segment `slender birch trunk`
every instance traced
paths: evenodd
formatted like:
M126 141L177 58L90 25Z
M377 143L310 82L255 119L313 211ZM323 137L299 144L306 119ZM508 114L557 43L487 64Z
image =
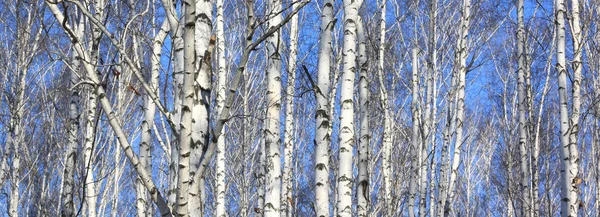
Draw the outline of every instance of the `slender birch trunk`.
M152 174L152 126L154 126L154 120L156 111L156 107L151 98L148 95L144 100L144 119L142 122L142 133L140 145L140 161L148 173ZM150 77L148 82L154 92L158 95L159 88L158 86L159 78L160 62L163 44L170 28L168 20L164 20L161 26L154 38L153 43L153 47L151 59L151 70ZM137 199L136 204L138 212L138 216L153 216L153 207L148 194L140 178L136 179L136 189Z
M84 146L85 184L85 199L88 213L86 214L91 217L96 217L96 200L97 192L96 194L95 175L93 165L93 155L95 146L96 128L96 114L98 99L96 90L94 89L89 92L88 99L88 107L86 125L86 130ZM98 26L92 25L92 41L90 49L91 61L92 66L97 69L100 42L102 35ZM94 18L101 21L104 17L104 0L94 0Z
M393 189L391 180L392 178L392 146L393 126L392 128L393 120L389 99L383 80L385 55L386 25L386 10L387 0L383 0L380 4L380 35L378 55L378 72L381 80L380 82L382 94L382 100L384 103L385 114L384 125L384 139L383 143L384 151L383 149L384 159L383 163L384 175L384 188L385 192L384 201L384 208L387 215L392 215L392 189Z
M340 89L340 103L341 101L339 144L339 160L338 185L338 197L337 204L338 216L343 217L348 217L352 215L352 197L353 175L353 152L355 140L354 137L354 97L353 97L356 72L356 47L357 49L356 36L357 22L359 22L358 15L358 11L362 4L363 0L344 0L344 19L343 68L342 81Z
M75 165L77 156L78 140L78 134L80 126L79 120L80 118L80 88L75 86L79 81L78 73L81 65L80 58L74 50L73 53L73 60L72 71L70 74L70 81L71 93L69 111L70 123L66 162L65 163L63 187L62 202L63 207L61 212L62 216L71 216L75 215L74 198L74 185ZM78 23L75 27L75 33L78 37L82 37L83 35L84 24L83 19L79 19Z
M287 86L285 123L284 146L284 164L282 188L283 191L281 195L281 216L291 217L293 212L293 187L292 183L293 171L293 161L295 137L294 116L294 105L295 85L297 62L298 29L298 15L293 15L293 16L290 22L290 44L289 50L290 52L288 60L288 77ZM292 9L296 9L299 5L292 2Z
M448 169L450 162L450 155L449 148L451 143L453 127L455 126L455 122L456 112L455 113L456 87L457 74L456 70L453 70L451 80L450 89L448 93L448 104L446 110L446 121L444 130L443 135L443 146L441 152L440 181L438 182L438 186L439 190L436 209L436 216L440 217L443 216L445 207L446 199L448 195L448 177L449 179Z
M429 147L433 147L433 139L435 136L434 124L435 120L433 119L434 115L432 110L435 110L435 101L433 95L434 95L435 87L434 81L436 64L436 28L437 0L429 0L430 8L429 13L430 21L429 19L428 50L428 65L426 83L425 109L423 118L424 122L420 158L419 162L420 164L420 176L419 193L420 197L419 202L419 216L425 216L426 214L427 201L428 171L429 153L428 151Z
M329 193L330 184L329 179L329 152L331 141L329 130L331 123L331 116L329 103L330 89L331 57L332 49L331 45L332 41L332 31L335 24L333 18L333 0L325 0L323 5L320 28L320 35L319 54L317 78L318 86L316 97L317 99L317 109L315 119L316 128L315 137L315 204L316 216L321 217L330 216Z
M568 105L567 82L566 55L566 48L565 19L566 9L564 0L556 0L555 5L556 9L555 18L555 23L557 30L557 58L556 67L558 71L558 87L560 114L560 135L559 135L561 146L560 152L561 166L561 216L568 217L577 216L577 189L572 184L576 176L576 169L572 163L571 145L573 145L570 141L570 129ZM576 85L574 81L574 86Z
M224 22L223 14L224 16L224 0L216 0L217 16L216 20L217 44L217 65L218 69L217 80L217 93L216 104L218 113L222 112L225 101L226 89L226 79L227 77L225 57L225 45ZM224 137L220 137L217 142L216 161L216 187L215 216L220 217L226 217L227 215L225 206L226 186L226 182L225 178L226 174L226 161L225 157L226 145ZM222 130L223 135L225 130Z
M569 122L569 157L571 167L569 173L573 177L571 182L570 180L571 189L569 196L570 208L573 216L578 216L580 198L579 200L578 196L579 192L581 192L580 185L583 181L583 177L580 177L579 172L579 164L580 160L578 150L579 121L581 113L581 92L582 72L583 66L582 62L583 40L583 35L580 20L580 6L579 0L571 0L572 14L571 25L573 52L573 59L572 63L573 75L571 86L572 96L571 114Z
M183 97L184 60L183 55L184 45L183 36L183 23L179 19L176 10L176 1L170 0L161 0L165 11L166 17L169 23L171 40L173 44L173 55L172 59L173 65L173 87L174 91L173 108L172 114L174 125L173 127L176 132L180 132L181 120L181 116ZM179 159L178 140L177 135L173 135L171 147L171 153L169 165L167 198L169 206L174 211L176 207L177 176L177 170Z
M410 176L409 191L408 214L409 217L415 217L415 204L417 185L417 180L419 176L419 164L418 159L420 142L419 141L419 134L420 124L419 115L420 117L418 104L419 100L419 88L418 65L418 61L417 57L418 53L417 48L413 48L412 51L412 99L411 103L412 121L411 151L411 161Z
M466 82L465 83L466 69L466 63L468 52L467 44L470 19L470 0L463 0L463 3L461 13L461 21L458 51L459 52L458 59L459 68L458 69L457 91L456 118L455 122L456 124L456 136L452 161L450 179L444 214L446 216L450 215L452 204L454 201L456 181L458 174L458 169L460 161L461 148L463 141L463 126L465 118L464 113L465 88Z
M257 198L258 196L257 203L257 207L255 208L255 212L260 216L264 216L265 195L265 165L266 159L265 155L266 155L265 149L264 138L263 137L263 141L259 142L260 150L259 149L260 152L259 161L257 166L258 170L256 177L257 181Z
M358 155L358 175L357 198L357 215L366 217L369 209L368 205L369 197L369 181L368 172L369 150L370 133L369 124L369 89L367 69L368 70L366 43L366 39L363 24L363 20L359 17L357 24L357 31L359 46L358 44L359 88L359 101L360 123L360 131Z
M190 160L192 141L192 111L194 104L194 83L196 75L196 70L195 66L196 56L194 39L196 24L195 26L196 11L195 0L185 0L183 4L185 8L183 41L184 43L184 70L183 97L181 120L181 128L179 132L179 159L177 175L177 185L176 216L188 216L190 212L188 208L190 196L199 196L197 195L191 195L190 186Z
M96 195L94 178L93 165L93 160L92 155L93 155L96 132L96 124L95 124L97 105L97 92L93 89L89 91L88 96L86 123L85 129L84 152L83 161L85 169L84 175L85 179L85 196L86 204L88 212L86 215L95 216L95 201Z
M531 213L530 187L529 185L530 181L529 150L528 126L529 122L527 119L527 106L528 102L526 98L525 75L526 65L525 40L524 9L524 0L518 0L517 3L518 24L517 35L518 69L518 82L517 86L518 91L517 95L518 101L519 138L520 165L521 173L520 189L522 198L521 199L522 209L521 216L529 217Z

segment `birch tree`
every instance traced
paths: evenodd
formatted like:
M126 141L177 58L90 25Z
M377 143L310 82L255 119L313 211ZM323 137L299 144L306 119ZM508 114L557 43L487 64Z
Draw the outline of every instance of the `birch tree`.
M217 75L218 79L217 84L217 109L219 113L222 112L225 101L227 76L226 68L225 49L224 19L224 0L216 0L217 16L216 21L217 43L217 64L218 70ZM225 152L226 148L225 137L220 137L217 142L216 167L217 178L216 183L216 199L215 216L222 217L227 216L225 205L226 188L225 175L226 165ZM221 133L225 133L223 130Z
M418 59L418 52L417 48L413 48L411 53L412 61L412 83L411 81L412 93L411 107L412 117L412 123L411 150L410 179L409 183L408 208L408 217L414 217L415 215L414 211L417 187L417 180L419 176L419 163L418 159L420 143L419 141L420 121L419 117L420 117L418 104L419 100L419 92Z
M526 67L525 38L524 11L524 0L520 0L517 2L518 26L517 32L518 72L518 97L519 103L518 107L519 117L519 147L520 157L521 173L522 177L520 185L520 189L522 196L522 216L531 216L531 211L530 187L529 185L530 181L529 152L528 134L529 127L526 113L529 109L526 108L528 103L525 96L526 92L525 81Z
M578 184L580 183L578 173L578 167L579 159L577 146L579 113L580 107L579 95L581 78L580 57L580 40L581 34L579 26L579 6L577 1L572 1L573 13L573 22L571 27L573 34L574 58L573 65L574 73L572 83L572 112L569 118L567 85L566 50L565 16L566 12L565 2L561 0L557 0L556 3L555 23L557 31L557 53L556 68L558 72L558 91L560 107L560 140L561 148L560 154L562 162L561 167L561 216L565 217L570 216L578 216Z
M369 159L369 143L370 139L369 118L369 114L368 110L369 106L369 93L367 56L365 31L363 25L363 21L360 16L357 23L358 47L359 84L359 106L360 118L359 116L360 126L359 144L358 155L358 172L357 201L357 212L358 216L367 216L368 211L369 191L368 163Z
M266 44L268 60L268 64L266 73L267 87L267 93L265 127L264 131L265 139L265 151L266 163L265 168L266 172L265 185L265 202L263 210L265 216L279 216L281 211L280 203L282 174L280 157L281 157L280 149L281 145L280 132L281 104L281 91L282 87L281 82L281 56L280 52L281 40L280 32L278 31L268 37ZM269 15L268 26L271 28L282 22L282 17L279 13L282 9L281 0L271 0L268 5Z
M343 69L342 80L340 88L340 102L341 102L339 143L339 170L337 179L338 187L338 194L337 203L338 217L351 216L352 210L353 163L354 137L354 100L353 94L355 80L357 48L356 37L356 33L358 18L358 10L362 4L362 0L353 1L349 0L344 0L344 22L343 63Z
M316 91L317 105L317 109L315 119L316 130L315 135L315 208L317 217L325 217L330 215L329 196L329 190L330 186L329 177L329 155L331 140L329 131L331 124L331 116L329 103L330 89L330 78L332 47L332 32L335 22L333 18L333 0L325 0L322 7L322 13L320 26L318 68L317 77L318 83L318 87Z
M452 159L451 170L448 191L448 195L444 210L444 215L447 216L450 214L452 205L454 201L456 181L458 174L458 169L460 161L461 150L461 146L463 142L463 125L465 118L464 114L465 86L466 85L465 78L467 70L467 66L466 63L468 55L468 50L467 43L469 31L470 17L471 19L470 10L470 0L463 0L461 8L461 18L459 36L457 43L458 45L456 53L457 57L457 77L457 93L456 116L455 123L456 123L454 151Z
M71 94L69 110L70 123L69 132L69 138L67 150L66 159L63 177L64 177L63 184L62 204L63 208L61 214L64 216L70 216L75 215L74 198L74 185L75 167L77 155L77 150L79 142L78 137L80 113L80 87L75 86L79 83L79 70L81 65L79 57L76 52L73 52L73 62L71 67L70 80ZM75 26L75 33L78 37L82 37L84 25L83 27L83 19L79 19L78 23Z
M294 107L296 75L298 46L298 15L293 15L293 16L290 22L290 34L289 55L287 67L286 107L285 118L284 147L284 164L282 184L281 205L281 216L292 216L293 200L293 188L292 184L293 170L293 160L295 145ZM292 10L298 7L298 4L292 2Z

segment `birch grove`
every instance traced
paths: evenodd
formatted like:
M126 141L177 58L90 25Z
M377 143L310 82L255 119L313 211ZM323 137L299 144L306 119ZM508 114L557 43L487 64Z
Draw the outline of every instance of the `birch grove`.
M6 0L0 4L0 211L5 216L442 216L600 216L600 155L598 149L600 118L599 1L560 0L470 1L304 0L233 1L215 0Z

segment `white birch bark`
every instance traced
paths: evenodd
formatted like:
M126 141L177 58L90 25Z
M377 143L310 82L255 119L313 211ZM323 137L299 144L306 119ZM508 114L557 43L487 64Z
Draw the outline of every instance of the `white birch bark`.
M217 64L218 70L217 75L218 80L216 104L218 113L222 112L225 101L227 76L226 72L225 51L224 17L224 0L216 0L217 16L216 20L217 54ZM226 164L226 160L225 155L226 145L224 137L220 137L217 142L216 159L216 191L215 212L215 216L220 217L226 217L227 215L225 206L226 186L225 174ZM223 135L225 130L222 130Z
M437 0L430 0L429 3L430 7L429 14L428 53L427 75L426 79L425 108L424 114L422 119L424 120L423 129L420 158L419 163L420 163L419 200L419 216L425 216L427 211L426 209L427 203L427 192L429 168L428 166L429 160L429 154L428 150L430 146L433 147L433 139L435 136L434 122L435 102L434 96L435 86L434 76L435 78L436 58L436 38Z
M286 104L284 142L284 163L282 188L281 201L281 216L291 217L293 212L293 187L292 183L293 171L293 160L295 145L294 106L295 85L297 62L298 29L298 15L293 15L293 16L290 22L290 39L288 64L287 65L288 78L286 92ZM293 2L292 9L296 9L299 5Z
M183 40L182 36L183 32L183 22L180 21L175 10L176 6L174 0L161 0L165 11L166 17L169 23L171 40L173 44L173 55L172 59L173 65L173 87L174 91L173 110L172 112L174 125L173 127L176 132L180 132L181 115L181 111L183 99L183 79L184 75ZM168 182L168 187L167 194L169 206L173 210L175 210L176 204L177 174L177 165L179 160L178 141L177 135L173 135L170 153L171 153L169 165Z
M560 131L559 140L560 138L561 180L560 184L561 188L561 216L566 217L575 216L576 208L574 207L575 201L570 201L572 188L571 183L575 175L570 173L572 172L571 164L569 159L570 155L569 130L569 120L568 105L567 86L566 51L565 19L566 9L564 0L555 0L555 6L556 10L555 15L555 22L557 34L557 51L556 68L558 72L558 87L560 115Z
M85 134L83 160L85 170L84 174L85 180L85 199L88 212L87 215L95 216L95 206L96 202L95 198L96 194L95 187L93 167L93 154L96 132L96 125L95 121L96 117L97 100L97 96L94 90L90 90L88 94L87 112L86 119Z
M358 10L362 4L363 0L343 0L344 10L344 24L343 55L343 69L342 80L340 88L340 100L341 104L340 119L339 144L339 164L338 181L337 216L342 217L348 217L352 215L352 197L353 175L353 153L355 140L354 137L354 101L353 97L356 71L356 59L357 53L356 33L358 18Z
M579 173L579 164L580 160L579 156L578 147L579 121L581 113L581 92L582 72L583 66L582 62L583 40L583 35L580 20L580 6L579 0L571 0L572 13L571 25L573 53L573 59L572 63L573 75L571 86L572 97L571 114L569 122L569 146L570 174L573 178L570 182L571 188L569 194L569 198L571 213L572 216L578 216L579 207L579 203L581 200L578 195L581 191L579 188L583 180Z
M78 140L78 133L80 126L79 120L80 118L79 108L80 104L80 88L75 86L79 81L79 71L81 64L79 57L75 51L73 51L73 58L72 71L70 74L70 83L71 93L69 111L70 122L67 155L63 177L64 181L63 180L62 204L63 208L61 214L64 216L71 216L75 215L74 198L74 185L75 165L77 156ZM84 24L83 19L79 19L78 23L75 27L75 33L78 37L82 37L83 35Z
M470 19L470 0L463 0L463 3L461 13L460 32L459 37L458 56L457 63L459 66L458 71L457 88L456 120L455 118L456 129L456 133L453 157L452 156L452 161L449 185L444 214L446 216L450 215L452 204L454 201L456 181L458 174L458 169L460 161L461 149L463 141L463 124L465 119L464 112L465 89L466 63L468 52L467 43Z
M531 213L530 185L529 187L530 180L529 151L528 145L530 145L528 136L529 122L527 119L527 106L528 102L526 98L525 73L526 67L525 38L524 11L524 0L517 0L517 17L518 21L517 38L518 66L518 70L517 74L518 80L517 88L518 106L519 134L519 141L520 163L521 174L520 191L522 196L521 200L522 208L521 216L529 217Z
M156 110L155 104L148 95L144 100L144 119L142 122L142 133L140 145L140 159L147 172L151 174L152 172L152 126L154 126L154 121ZM158 88L160 64L163 43L170 29L168 20L164 20L153 40L153 44L151 60L151 74L148 82L154 92L158 95ZM136 179L136 191L137 197L136 204L138 216L153 216L153 207L148 194L140 178Z
M448 176L449 178L448 170L450 162L450 152L449 148L451 143L452 137L453 127L455 127L455 119L456 115L455 106L456 94L457 70L453 70L451 80L450 89L448 92L448 104L446 110L446 121L443 133L443 146L441 152L440 180L438 183L439 192L436 207L436 216L440 217L443 216L446 202L446 199L448 195Z
M332 49L331 45L332 41L332 31L334 26L333 13L333 0L325 0L323 4L320 28L320 34L318 68L317 77L318 87L316 96L317 100L317 109L315 119L316 130L315 135L315 206L316 216L321 217L330 216L329 193L330 184L329 177L329 155L331 140L329 129L331 125L330 107L329 105L330 87L331 59Z
M262 139L264 140L259 143L260 148L260 153L256 178L258 183L257 188L257 207L255 208L255 212L260 216L264 216L264 212L263 210L265 203L265 165L266 159L265 155L266 155L265 149L264 138Z
M411 149L411 163L410 174L409 189L408 212L408 217L415 217L415 204L417 185L417 180L419 176L419 164L418 159L420 143L419 141L420 137L419 136L420 122L419 117L420 117L418 104L419 100L419 87L418 64L418 53L417 48L413 48L412 51L412 99L411 103L412 121Z
M190 160L192 141L192 129L193 125L192 120L192 111L195 97L194 90L194 85L196 68L195 67L196 56L194 39L195 33L195 24L196 8L194 0L187 0L182 2L185 8L183 35L184 49L184 69L183 98L180 129L179 134L179 158L177 176L177 185L176 212L176 216L187 216L190 214L189 205L190 196L199 196L197 195L191 195L190 186Z
M282 66L281 64L280 47L282 46L280 32L281 31L277 31L267 38L266 44L268 59L268 64L266 73L267 77L266 110L265 126L264 126L266 162L265 167L266 176L265 181L265 193L264 216L269 217L279 216L281 209L280 205L282 172L281 169L280 151L281 143L280 131L281 103L281 70ZM270 29L283 21L279 12L282 11L281 0L269 0L268 5L269 16L268 25Z
M84 161L83 161L85 168L85 202L88 213L86 214L91 217L96 217L96 195L97 197L96 189L94 167L93 169L94 161L93 156L96 139L96 118L97 102L98 102L96 90L92 89L89 93L88 98L88 103L86 123L86 128L84 144ZM90 47L91 63L93 67L97 69L100 42L102 35L98 26L92 25L92 39ZM104 17L104 0L94 0L94 17L101 21Z
M209 43L215 45L211 40L213 3L209 1L195 1L195 33L194 37L195 45L195 66L193 90L192 111L191 147L190 166L190 178L191 178L189 195L190 211L190 216L202 216L203 206L202 198L204 193L202 189L204 186L204 176L196 177L195 174L200 166L204 149L208 147L209 131L209 107L211 91L211 84L212 74L210 58L212 53Z
M367 72L368 68L366 52L366 38L363 25L363 20L359 17L357 24L357 32L359 44L358 46L359 86L359 94L360 130L358 156L358 171L357 200L357 216L367 216L368 211L369 191L368 163L369 155L369 143L370 139L369 118L369 97L368 76ZM381 59L380 64L383 63Z

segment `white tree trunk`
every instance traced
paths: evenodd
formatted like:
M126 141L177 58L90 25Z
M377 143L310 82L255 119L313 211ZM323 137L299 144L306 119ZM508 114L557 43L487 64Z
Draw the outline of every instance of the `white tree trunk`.
M415 209L414 211L415 204L417 185L417 180L419 176L419 163L418 159L420 143L419 141L420 137L419 131L420 127L420 122L419 118L420 116L418 103L419 101L419 87L418 64L418 52L417 48L412 48L412 98L411 107L412 117L412 121L411 152L411 162L409 188L408 213L408 217L415 217Z
M191 138L192 142L190 145L191 152L190 161L190 181L189 200L190 206L189 208L191 216L203 216L203 205L202 198L204 194L202 189L204 186L204 176L194 176L201 164L201 157L208 145L209 133L209 112L211 99L211 82L212 76L211 61L212 45L214 48L214 38L211 40L213 3L209 1L195 1L195 32L194 36L195 46L195 66L193 87L192 122Z
M356 33L358 18L358 10L362 4L362 0L344 0L344 19L343 66L342 82L340 88L340 103L341 101L339 140L339 163L338 182L337 215L341 217L348 217L352 215L352 197L353 175L353 153L355 140L354 137L354 96L353 98L356 70L356 59L357 53Z
M287 84L285 124L284 145L284 164L282 188L283 191L281 195L281 216L291 217L293 213L293 187L292 183L293 171L293 160L295 145L294 108L295 83L296 75L297 61L298 29L298 15L294 15L290 22L290 44L289 50L290 52L287 65L288 79ZM292 9L296 9L299 5L293 2Z
M572 177L572 181L569 182L571 186L571 190L569 194L570 209L573 209L571 216L578 216L580 198L578 198L578 193L581 192L580 185L583 181L583 177L580 177L579 172L579 164L580 160L579 156L578 147L579 121L581 113L581 92L582 72L583 66L582 62L583 40L583 35L580 20L580 7L579 0L571 0L572 14L571 24L573 52L573 59L572 63L573 75L571 86L572 88L572 99L571 116L569 122L569 150L570 170L569 172Z
M468 55L468 50L467 43L470 19L470 0L463 0L461 15L460 33L459 40L457 64L459 65L458 69L457 90L456 118L455 122L456 126L456 136L452 161L449 185L444 214L446 216L450 215L452 205L454 201L456 181L458 174L458 169L460 161L461 149L463 141L463 124L465 119L464 112L465 89L466 81L465 83L466 69L466 62Z
M196 56L194 39L195 33L195 26L196 8L194 0L185 0L183 4L185 8L183 35L184 45L184 69L183 98L181 120L181 128L179 132L179 156L177 186L176 215L186 217L190 213L188 208L190 196L199 196L197 195L191 195L190 186L190 160L192 141L192 129L193 125L192 120L192 111L194 104L195 95L194 90L194 85L196 70L195 66Z
M331 116L329 103L330 89L331 56L332 50L331 46L332 40L332 31L334 26L333 15L333 0L325 0L323 4L322 14L320 28L319 56L317 77L318 87L316 96L317 100L317 107L315 125L316 125L315 140L315 203L316 216L321 217L325 217L330 216L329 193L330 184L329 179L329 153L331 140L329 130L331 123Z
M84 174L85 180L85 196L86 204L88 212L86 215L95 216L96 193L95 188L93 165L93 158L92 158L94 147L96 133L96 123L95 125L97 102L97 96L95 90L91 90L88 94L87 114L86 119L85 133L84 150L84 161L83 161L85 170Z
M363 21L359 16L359 20L357 23L357 30L359 45L358 44L359 88L359 101L360 123L360 130L358 156L358 171L357 200L357 215L360 216L366 217L369 209L368 205L369 197L369 186L368 167L370 134L369 123L369 90L367 69L368 71L366 44L366 38L363 25ZM383 63L381 59L380 63ZM385 22L384 24L383 23L385 29Z
M72 88L71 93L69 111L70 122L68 143L65 166L63 177L63 189L62 200L63 198L62 207L62 216L71 216L75 215L74 198L74 184L75 167L77 155L78 141L78 134L80 126L80 88L74 86L80 81L78 75L81 64L79 57L75 51L73 51L73 58L72 71L70 74L70 87ZM79 19L78 23L75 27L75 34L79 37L83 37L83 19Z
M281 81L281 70L282 66L280 52L280 48L282 46L280 31L277 31L267 38L266 44L268 59L267 76L266 111L265 126L264 126L266 162L265 169L266 173L265 184L265 202L263 210L266 217L271 217L280 216L281 178L282 178L281 163L281 155L280 151L281 143L280 131L281 123L281 92L282 88ZM282 11L281 0L269 0L268 11L269 9L269 15L268 25L270 29L283 21L279 11Z
M96 200L97 192L96 194L95 175L93 165L94 165L93 152L94 154L96 131L96 112L98 99L97 98L97 91L94 87L89 93L88 98L88 108L86 124L86 129L84 145L84 161L83 161L85 169L85 198L87 210L88 211L87 215L91 217L96 217ZM102 35L98 26L92 25L92 42L90 46L91 63L93 66L97 66L98 60L100 42ZM104 0L94 0L94 17L100 21L104 18Z
M144 100L144 106L145 110L144 115L144 119L142 122L142 133L140 145L140 161L148 173L152 174L152 126L154 126L154 121L156 110L156 106L150 97L146 96ZM153 43L153 47L151 59L151 71L150 78L148 82L157 96L159 91L158 87L161 53L163 44L170 28L168 20L164 20L161 26L154 38ZM153 207L148 194L140 178L136 179L136 189L137 199L136 203L138 216L153 216Z
M518 82L517 86L518 92L518 103L519 135L519 142L520 162L521 176L520 189L522 196L522 211L521 216L529 217L531 213L530 185L529 187L530 180L529 151L528 135L529 123L527 119L527 106L528 102L526 98L525 70L527 69L526 63L525 42L524 8L524 0L518 0L517 3L518 25L517 34L518 70Z
M224 22L223 14L224 15L224 0L216 0L217 16L216 20L217 44L217 58L218 70L217 93L216 104L218 113L222 112L225 101L226 89L226 79L227 77L225 57L225 45ZM226 217L227 215L225 205L226 188L225 175L226 163L225 154L226 148L225 139L224 136L219 138L218 137L216 155L216 189L215 212L215 216L220 217ZM222 130L221 134L225 134L224 130Z
M175 10L176 6L172 0L161 0L161 1L166 12L166 19L168 20L170 28L170 35L173 45L173 55L172 59L173 65L173 87L174 91L173 108L172 114L174 125L173 127L176 132L180 132L181 120L181 113L183 98L183 91L184 63L183 52L184 44L182 36L183 32L183 22L180 21ZM177 176L178 178L177 171L179 159L178 140L175 135L173 135L170 153L171 153L169 165L168 182L168 187L167 194L169 206L174 211L176 207Z
M571 206L576 202L574 201L570 201L570 196L572 188L570 184L574 176L571 173L571 165L569 159L569 123L567 87L566 51L566 46L565 19L566 9L564 0L556 0L554 5L555 9L555 20L557 39L557 47L556 68L558 72L558 87L560 115L560 133L559 137L560 141L560 150L561 168L560 172L561 176L561 180L560 184L561 188L561 217L567 217L574 216L574 207Z

